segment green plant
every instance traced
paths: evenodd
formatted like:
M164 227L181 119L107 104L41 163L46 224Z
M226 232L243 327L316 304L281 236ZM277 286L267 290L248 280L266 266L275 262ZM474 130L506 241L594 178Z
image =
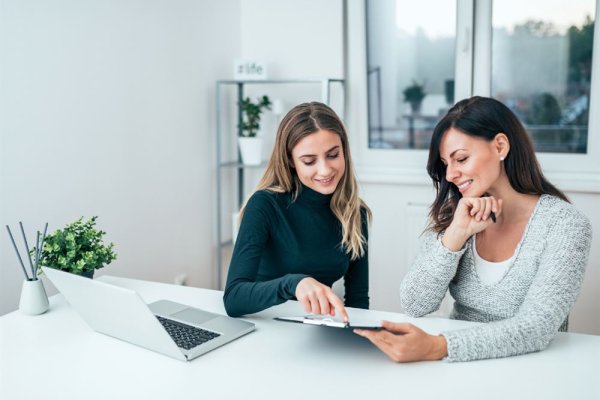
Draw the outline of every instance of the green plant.
M40 265L79 274L92 272L109 264L117 257L113 250L114 244L104 245L102 239L105 233L95 228L97 215L84 222L83 217L69 224L63 230L59 229L52 233L46 236L41 254Z
M241 108L243 114L243 118L241 122L241 136L248 137L255 137L260 127L260 117L264 109L271 109L271 102L268 96L265 95L257 99L257 102L254 102L248 97L242 100L239 105Z
M424 85L422 85L413 80L411 85L407 87L403 90L404 98L404 102L415 103L420 103L426 95L426 93L424 89Z

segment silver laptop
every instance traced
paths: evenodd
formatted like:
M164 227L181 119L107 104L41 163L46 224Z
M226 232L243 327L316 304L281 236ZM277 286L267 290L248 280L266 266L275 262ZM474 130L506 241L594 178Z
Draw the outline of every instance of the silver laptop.
M188 361L254 330L254 324L249 322L224 316L166 300L161 300L147 305L134 290L121 287L50 268L41 267L45 274L82 318L96 331L183 361Z

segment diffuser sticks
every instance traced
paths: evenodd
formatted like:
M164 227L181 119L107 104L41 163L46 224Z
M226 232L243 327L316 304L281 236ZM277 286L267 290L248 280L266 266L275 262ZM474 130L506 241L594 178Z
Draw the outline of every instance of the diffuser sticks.
M42 251L48 226L48 222L45 225L43 233L40 237L40 231L37 231L35 248L30 252L28 242L22 222L19 223L25 247L25 251L27 255L31 272L31 278L29 275L23 261L12 233L9 226L6 224L6 228L14 248L26 280L30 281L34 281L38 279L37 274L38 266L42 255ZM32 260L31 253L34 252L34 256Z

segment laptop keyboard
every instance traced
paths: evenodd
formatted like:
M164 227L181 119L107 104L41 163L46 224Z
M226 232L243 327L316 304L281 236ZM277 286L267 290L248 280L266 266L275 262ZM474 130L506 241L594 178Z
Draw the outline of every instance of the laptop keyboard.
M164 318L165 317L156 316L156 317L167 331L179 347L188 350L220 336L218 333L205 330L188 325L175 321Z

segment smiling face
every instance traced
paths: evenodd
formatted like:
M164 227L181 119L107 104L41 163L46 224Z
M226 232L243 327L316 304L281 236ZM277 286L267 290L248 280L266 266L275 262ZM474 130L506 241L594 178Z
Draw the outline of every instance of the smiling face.
M493 140L489 142L481 138L471 136L451 127L443 136L440 145L440 157L446 168L446 180L457 186L463 197L480 197L491 190L501 181L508 181L502 165L501 158L506 156L508 143L504 134L500 133Z
M322 194L332 194L336 189L345 172L345 159L340 136L332 131L320 129L316 132L308 135L301 139L292 150L292 163L298 177L303 184L313 190Z

